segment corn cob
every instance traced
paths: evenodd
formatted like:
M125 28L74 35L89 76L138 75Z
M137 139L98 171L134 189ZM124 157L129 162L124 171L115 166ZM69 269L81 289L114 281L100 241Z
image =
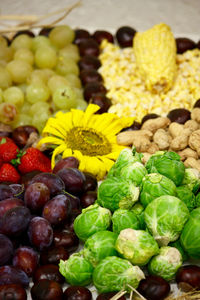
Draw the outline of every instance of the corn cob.
M168 91L172 87L176 73L177 68L176 63L176 45L174 37L170 29L170 27L165 24L161 23L144 32L140 33L136 33L133 42L134 51L137 67L140 74L145 83L147 89L155 93L159 93Z

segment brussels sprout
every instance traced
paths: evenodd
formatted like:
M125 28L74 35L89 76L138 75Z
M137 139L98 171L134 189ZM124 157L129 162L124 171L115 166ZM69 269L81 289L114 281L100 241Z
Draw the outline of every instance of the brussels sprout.
M189 211L187 207L184 202L183 202L178 198L173 196L165 195L159 197L155 199L150 203L148 205L145 210L144 215L146 225L148 229L160 246L165 246L171 241L177 240L186 222L189 217Z
M135 213L139 221L140 227L139 229L145 229L146 227L145 221L144 218L144 208L140 203L136 203L131 209L131 211Z
M121 231L116 241L116 248L119 253L125 258L129 260L132 263L141 266L147 264L151 257L159 253L159 249L158 245L152 236L147 232L143 230L136 230L128 228Z
M169 281L173 279L174 278L177 271L181 266L182 264L182 258L181 254L178 249L174 247L165 246L160 248L160 253L152 258L149 263L148 266L149 273L155 275L160 276L166 280Z
M185 167L183 163L183 162L180 161L180 157L177 153L168 151L158 151L150 157L146 164L146 168L149 174L150 173L159 173L167 177L172 180L175 184L177 186L181 184L184 176L185 171Z
M183 185L187 185L190 190L191 190L195 195L198 190L200 186L200 173L197 169L191 168L186 168L185 170L185 174L182 183Z
M113 224L112 229L113 227L113 232L120 233L121 230L128 228L136 229L140 229L140 225L139 220L133 211L124 209L119 209L115 211L112 217L112 222Z
M137 153L135 147L133 147L132 151L130 148L126 148L121 151L116 161L109 171L107 175L107 178L115 177L119 177L122 169L123 168L128 165L135 162L141 162L141 157L144 156L140 153Z
M146 207L151 201L160 196L165 195L170 195L175 196L176 194L176 186L172 180L161 174L157 173L152 173L145 176L142 181L141 187L140 200L143 206Z
M179 239L174 242L169 243L170 248L171 247L174 247L178 249L182 256L183 262L188 260L189 256L187 254L184 250L181 244L180 239Z
M97 200L98 204L111 210L112 212L119 208L130 209L133 205L138 199L139 195L139 187L137 187L131 182L123 180L119 178L109 178L107 179L101 183L98 189L98 193Z
M189 220L188 221L185 225L181 234L180 239L181 244L185 252L192 258L200 259L200 208L195 208L190 214Z
M83 254L86 259L95 267L102 259L108 256L118 256L118 254L115 248L115 243L118 235L116 233L109 231L99 231L88 238L85 243L83 250Z
M89 237L95 233L99 231L105 230L110 226L111 220L111 213L108 209L101 207L97 204L94 204L82 210L82 213L75 218L74 223L74 230L79 239L83 240L84 241Z
M70 285L74 285L85 286L91 283L92 282L92 278L93 268L92 264L84 258L81 252L77 253L75 253L70 256L68 260L64 261L60 259L59 268L60 273L64 276L66 280Z
M196 196L196 207L200 207L200 191Z
M177 187L176 191L177 193L177 197L184 202L189 210L190 211L192 211L196 206L196 198L195 196L189 187L185 185Z
M140 185L143 178L147 173L147 171L145 167L142 163L138 162L134 162L136 163L131 163L126 166L122 168L120 175L120 177L124 179L124 180L128 180L134 183L135 183L136 186L138 186Z
M137 266L133 266L130 262L124 259L115 256L107 257L100 262L94 270L93 275L93 282L95 286L100 293L119 291L123 289L130 291L129 285L136 289L138 286L141 279L145 278L144 274L141 269Z

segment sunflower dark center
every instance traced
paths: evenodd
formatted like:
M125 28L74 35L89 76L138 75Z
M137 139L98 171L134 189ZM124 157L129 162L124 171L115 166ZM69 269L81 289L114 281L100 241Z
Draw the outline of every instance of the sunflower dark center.
M67 132L66 142L67 146L73 150L80 150L83 155L94 156L101 155L105 155L111 152L112 148L110 143L106 137L102 134L93 129L89 128L77 127L73 127L72 129Z

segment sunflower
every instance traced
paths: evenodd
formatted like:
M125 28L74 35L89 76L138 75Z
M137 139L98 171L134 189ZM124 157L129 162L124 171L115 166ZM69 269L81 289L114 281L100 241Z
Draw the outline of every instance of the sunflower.
M43 130L42 134L43 138L39 141L38 146L39 147L43 144L50 145L55 148L52 155L52 169L55 165L56 157L62 153L62 158L65 158L69 156L75 156L79 161L79 169L82 171L89 172L95 175L98 180L102 179L112 166L114 162L117 158L120 152L125 147L117 144L116 134L120 132L124 128L130 126L133 122L134 118L120 118L116 115L111 113L95 114L99 109L99 106L93 104L89 104L85 112L77 109L71 109L71 112L64 113L60 111L53 117L48 120Z

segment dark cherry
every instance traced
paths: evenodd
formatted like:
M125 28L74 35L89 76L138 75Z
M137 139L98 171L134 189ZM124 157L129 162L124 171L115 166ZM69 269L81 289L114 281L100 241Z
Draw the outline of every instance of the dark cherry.
M99 82L93 82L86 84L86 85L84 89L84 99L88 102L90 101L95 94L100 93L101 93L105 95L107 91L103 84Z
M132 47L133 45L133 38L136 32L136 30L128 26L123 26L118 29L116 33L116 38L120 47L124 48L127 47Z
M92 300L92 294L90 290L88 288L80 286L69 286L64 292L63 296L63 300Z
M118 292L109 292L105 293L102 293L97 296L96 300L108 300L115 296L117 293ZM126 300L126 297L124 296L120 296L122 297L118 298L118 300Z
M33 134L33 132L38 134L38 130L33 126L27 125L23 125L25 126L20 126L14 129L12 133L12 138L17 145L21 148L23 148L27 143L29 137L32 132Z
M108 42L113 43L114 43L113 35L109 32L104 30L98 30L94 32L93 37L99 45L100 43L101 45L101 43L105 38Z
M198 99L195 103L193 107L194 108L199 107L200 109L200 99Z
M160 117L159 115L154 113L149 113L151 114L147 114L142 118L141 123L141 125L145 122L150 119L154 119Z
M23 34L27 35L31 37L35 37L35 35L32 31L28 30L23 30L16 32L12 39L13 40L18 36Z
M162 300L166 298L170 291L170 286L168 282L161 277L152 275L148 276L146 276L146 278L141 280L138 287L138 291L148 300Z
M84 192L85 177L83 173L79 170L75 168L67 168L60 170L57 174L62 180L65 185L65 190L70 193L74 195L79 195Z
M89 83L94 82L102 82L103 80L102 76L95 70L82 70L80 73L80 78L83 85L84 86Z
M176 38L177 53L180 54L181 54L188 50L192 50L192 49L196 48L196 43L192 40L188 38L186 38L182 37L184 38L179 37L181 38Z
M90 191L95 191L97 189L97 185L98 185L96 177L92 174L87 172L84 172L84 173L86 180L84 186L84 190L85 192Z
M69 258L69 254L67 250L62 246L55 247L53 246L41 252L40 255L40 263L44 265L49 264L53 264L58 265L60 260L60 259L65 260L67 260Z
M14 194L12 189L9 185L1 183L0 186L0 201L6 199L13 197L14 197Z
M134 121L132 125L129 127L127 127L121 130L121 132L125 131L140 130L141 128L141 123L140 123L136 121Z
M21 200L17 198L10 198L0 201L0 218L2 218L5 213L9 210L15 207L21 206L25 206L24 202Z
M78 159L72 156L68 156L70 157L67 157L58 161L53 169L52 173L53 172L55 174L60 170L64 168L68 168L69 167L74 168L78 168L79 164L79 163Z
M110 107L112 104L111 100L107 97L106 96L104 93L97 93L93 95L92 96L89 102L90 103L92 103L97 105L101 108L95 113L97 114L101 114L107 112Z
M44 27L39 31L39 35L42 35L48 37L49 35L49 34L53 28L54 27Z
M47 264L45 265L39 266L34 273L33 278L33 282L37 282L43 279L52 280L57 282L60 284L64 283L65 279L64 278L59 271L59 267L55 265L51 264Z
M82 57L79 61L78 63L80 70L96 70L100 68L101 64L100 60L95 56L89 55Z
M4 265L9 262L12 256L14 251L12 242L11 241L6 235L0 234L0 266Z
M178 109L174 109L169 112L167 116L171 121L172 122L176 122L182 124L183 124L190 119L191 115L191 112L188 110L184 108L180 108Z
M19 284L26 288L29 286L29 279L25 272L13 266L7 265L0 267L0 286L6 284Z
M182 284L184 284L188 286L188 289L190 286L190 290L192 288L199 290L200 288L200 267L196 265L188 265L180 267L176 275L176 281L180 286L180 288Z
M81 29L76 29L75 32L74 44L78 45L85 40L86 40L91 37L89 32L87 30Z
M35 171L29 172L25 174L24 173L21 177L21 182L24 186L25 188L25 190L30 183L34 176L38 175L39 174L43 172L36 170Z
M26 291L20 284L5 284L0 286L0 299L3 300L27 300L27 296Z
M54 231L53 240L53 244L57 247L61 246L68 250L69 252L74 251L78 248L79 242L79 240L75 233L71 232L63 231Z
M78 44L79 48L80 57L81 56L83 56L90 55L98 57L98 56L100 52L98 43L93 39L91 38L84 40Z
M95 200L96 202L97 196L97 192L95 191L88 191L86 192L82 195L80 199L81 203L81 205L84 209L85 208L93 204L94 204Z
M31 294L32 300L63 300L63 292L61 287L59 283L55 281L45 279L41 279L43 280L40 280L33 285L31 289Z

